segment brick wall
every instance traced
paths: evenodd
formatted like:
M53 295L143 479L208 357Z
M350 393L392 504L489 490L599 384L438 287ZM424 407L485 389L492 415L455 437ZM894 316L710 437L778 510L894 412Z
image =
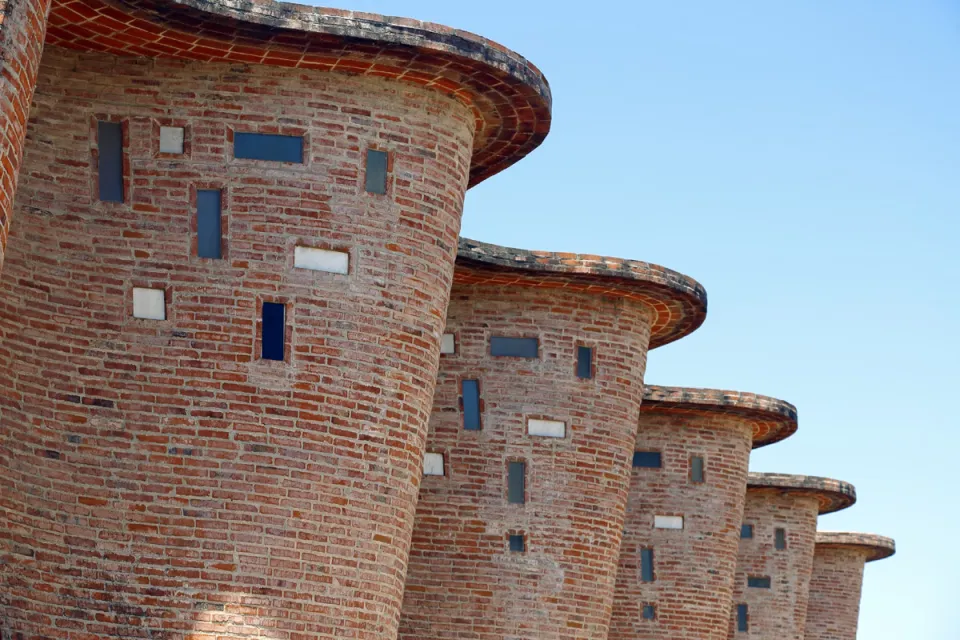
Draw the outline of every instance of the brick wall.
M446 476L426 476L421 487L399 637L411 640L439 638L508 639L597 639L607 635L624 514L649 335L650 315L639 302L552 288L527 288L520 284L506 286L454 284L446 329L456 334L457 354L442 356L427 449L444 455ZM482 430L466 432L459 406L460 386L463 379L479 380L482 403ZM490 336L538 337L539 358L490 357ZM507 504L507 463L522 460L527 463L526 504ZM562 439L526 435L529 418L564 421L567 435ZM575 375L577 345L595 348L595 378L582 380ZM525 552L511 552L507 544L509 534L525 536Z
M750 488L747 492L743 518L743 523L753 525L753 539L740 539L738 562L735 579L729 638L737 640L757 639L802 640L806 615L809 583L813 558L819 502L816 495L793 493L766 488ZM749 632L737 631L736 608L737 604L748 604ZM747 587L748 577L770 577L770 588ZM786 533L786 550L775 549L775 528L784 528Z
M472 146L473 115L462 103L431 90L374 77L231 64L120 58L47 47L32 113L15 219L0 287L0 466L0 517L4 522L0 617L11 632L82 639L152 637L391 638L396 630L426 434ZM96 119L123 122L126 203L99 203L95 180ZM301 165L232 159L230 128L304 134L308 161ZM196 188L221 188L224 195L225 259L197 259L192 226ZM257 360L258 309L263 301L287 304L287 362ZM295 244L348 251L351 271L346 276L291 268ZM363 191L363 150L371 145L391 152L392 170L386 197ZM133 286L164 289L167 320L155 321L131 318ZM187 156L157 155L157 130L163 124L186 127Z
M662 468L633 468L610 636L611 640L667 638L674 640L724 640L727 636L731 598L753 430L750 420L734 416L669 412L665 410L641 410L636 450L661 452ZM683 516L683 530L654 529L655 515ZM643 548L653 549L653 583L641 580L641 552ZM704 482L700 484L691 481L691 456L704 457ZM643 606L654 606L654 619L643 618Z
M821 547L817 545L815 552L809 592L809 602L806 619L805 640L856 640L863 575L867 552L862 549Z
M13 211L13 202L23 150L23 143L29 110L44 42L50 0L0 0L0 133L0 214L0 273L2 271L8 234Z

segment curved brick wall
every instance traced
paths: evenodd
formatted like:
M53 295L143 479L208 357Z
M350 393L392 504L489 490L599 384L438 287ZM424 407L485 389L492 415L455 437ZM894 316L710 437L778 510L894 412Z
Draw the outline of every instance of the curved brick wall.
M400 631L402 639L474 638L478 640L603 638L607 636L638 410L642 399L645 360L656 311L648 304L619 294L633 286L637 291L653 284L636 274L621 292L600 295L589 290L606 282L574 256L542 253L535 255L462 240L446 328L456 336L456 353L442 356L427 449L444 456L445 476L427 476L421 486ZM538 358L492 357L490 338L495 336L536 337L539 341ZM482 402L482 430L465 431L460 401L462 380L478 379ZM507 503L507 468L510 461L526 461L526 504ZM527 419L557 420L566 426L562 439L527 434ZM577 346L593 347L595 378L582 380L576 374ZM509 271L497 262L508 255L530 260ZM524 535L525 551L510 552L508 535ZM677 327L664 325L667 335Z
M863 575L865 563L893 555L895 548L893 540L879 536L864 534L817 532L816 542L806 621L805 640L856 640Z
M1 0L0 5L0 100L0 187L0 273L3 267L6 245L13 208L13 200L17 184L28 114L37 76L46 29L46 15L49 8L49 0Z
M750 449L783 438L796 431L796 409L787 402L755 395L702 389L684 389L647 386L641 408L635 450L661 454L660 468L633 468L609 639L724 640L727 636ZM682 530L655 529L655 516L682 516ZM653 549L653 581L644 581L641 568L641 549ZM704 459L703 483L692 481L691 460L696 455ZM643 618L644 606L654 606L653 618Z
M472 150L475 116L463 102L437 91L384 78L230 63L120 57L47 46L35 98L14 224L0 288L0 495L5 534L1 616L9 629L27 636L154 637L216 636L389 638L395 636L442 331ZM97 201L92 156L96 118L124 121L126 203ZM305 134L307 160L302 166L232 158L231 129ZM224 190L224 260L198 259L192 227L196 187ZM287 303L287 362L258 359L259 304L264 301ZM295 244L349 251L349 275L293 269ZM370 144L391 152L390 188L384 197L364 192L362 151ZM166 321L131 318L131 286L166 289ZM156 154L158 125L186 126L188 152L175 158Z
M753 537L740 540L729 632L729 639L754 639L803 640L818 515L832 512L851 506L856 499L853 486L842 482L823 478L777 474L750 473L742 523L753 526ZM748 606L748 631L738 631L737 608L741 603ZM748 581L750 577L770 579L769 588L749 587ZM786 549L776 549L776 528L785 529Z

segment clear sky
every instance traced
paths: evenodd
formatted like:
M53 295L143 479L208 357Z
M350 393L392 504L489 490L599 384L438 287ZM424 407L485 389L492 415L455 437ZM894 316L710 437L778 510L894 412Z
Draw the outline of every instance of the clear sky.
M798 405L801 427L794 437L754 453L751 469L829 476L855 483L860 502L851 509L821 518L821 529L876 532L896 538L898 555L867 566L858 637L864 640L959 640L957 579L960 574L960 502L954 494L960 444L957 425L960 312L960 222L960 4L953 0L657 1L569 3L528 0L342 0L339 7L435 21L484 35L520 52L545 72L554 92L553 129L543 145L520 163L467 193L464 236L516 247L595 253L654 262L692 276L706 286L710 302L707 320L698 332L651 353L646 379L649 383L734 389L776 396Z

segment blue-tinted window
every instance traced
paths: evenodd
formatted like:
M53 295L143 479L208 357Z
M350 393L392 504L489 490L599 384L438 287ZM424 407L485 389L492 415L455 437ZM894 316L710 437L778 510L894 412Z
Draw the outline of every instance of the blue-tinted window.
M264 302L262 310L262 359L284 361L285 323L285 304Z
M303 163L303 137L297 136L236 132L234 136L234 157L241 159L250 159L299 163Z
M704 458L701 456L693 456L691 459L691 481L695 483L704 483Z
M643 548L641 551L641 581L646 582L654 582L654 560L653 549L649 548Z
M633 457L633 467L646 468L660 468L662 464L661 459L661 453L654 451L635 451Z
M652 620L656 617L654 605L646 604L648 605L643 605L642 611L642 615L643 619Z
M786 533L785 529L781 528L777 528L775 531L775 548L778 550L784 550L787 548Z
M754 530L753 525L749 524L742 524L741 529L741 533L740 537L743 539L752 539L754 536Z
M525 541L523 535L516 534L509 536L509 548L511 552L523 552L525 549Z
M123 158L122 125L117 122L98 121L98 166L99 200L110 202L123 202Z
M463 422L465 430L481 430L480 406L479 385L477 380L462 380L462 396Z
M748 606L745 604L737 604L737 630L740 632L745 632L749 630L748 621Z
M526 466L524 462L509 462L508 469L508 503L521 504L525 503L525 470Z
M368 148L366 156L366 166L365 189L368 193L381 194L385 194L387 185L388 156L386 152L370 149Z
M771 581L770 577L766 576L748 576L747 582L747 586L751 588L760 588L769 589L771 586Z
M588 379L593 377L592 367L593 349L589 347L579 346L577 349L577 378Z
M222 257L221 248L221 190L197 190L197 217L198 257L219 259Z
M506 356L511 357L534 358L538 358L538 338L491 337L491 356Z

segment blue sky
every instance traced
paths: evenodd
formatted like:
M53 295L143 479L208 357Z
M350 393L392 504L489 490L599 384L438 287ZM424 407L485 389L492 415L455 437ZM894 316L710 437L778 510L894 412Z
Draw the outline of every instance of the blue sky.
M874 640L958 640L960 619L955 613L960 556L955 538L960 526L960 505L953 488L960 442L955 408L960 358L960 259L957 252L960 206L960 6L955 0L865 0L626 2L563 3L540 1L342 1L342 8L403 15L466 29L500 42L532 60L550 80L554 95L554 127L543 146L522 162L468 192L463 230L466 237L518 247L596 253L656 262L703 282L711 298L707 321L696 333L649 355L648 383L726 388L772 395L798 405L801 429L793 438L755 453L752 469L831 476L855 483L861 502L845 512L823 517L820 528L867 531L896 537L898 556L867 566L859 638Z

